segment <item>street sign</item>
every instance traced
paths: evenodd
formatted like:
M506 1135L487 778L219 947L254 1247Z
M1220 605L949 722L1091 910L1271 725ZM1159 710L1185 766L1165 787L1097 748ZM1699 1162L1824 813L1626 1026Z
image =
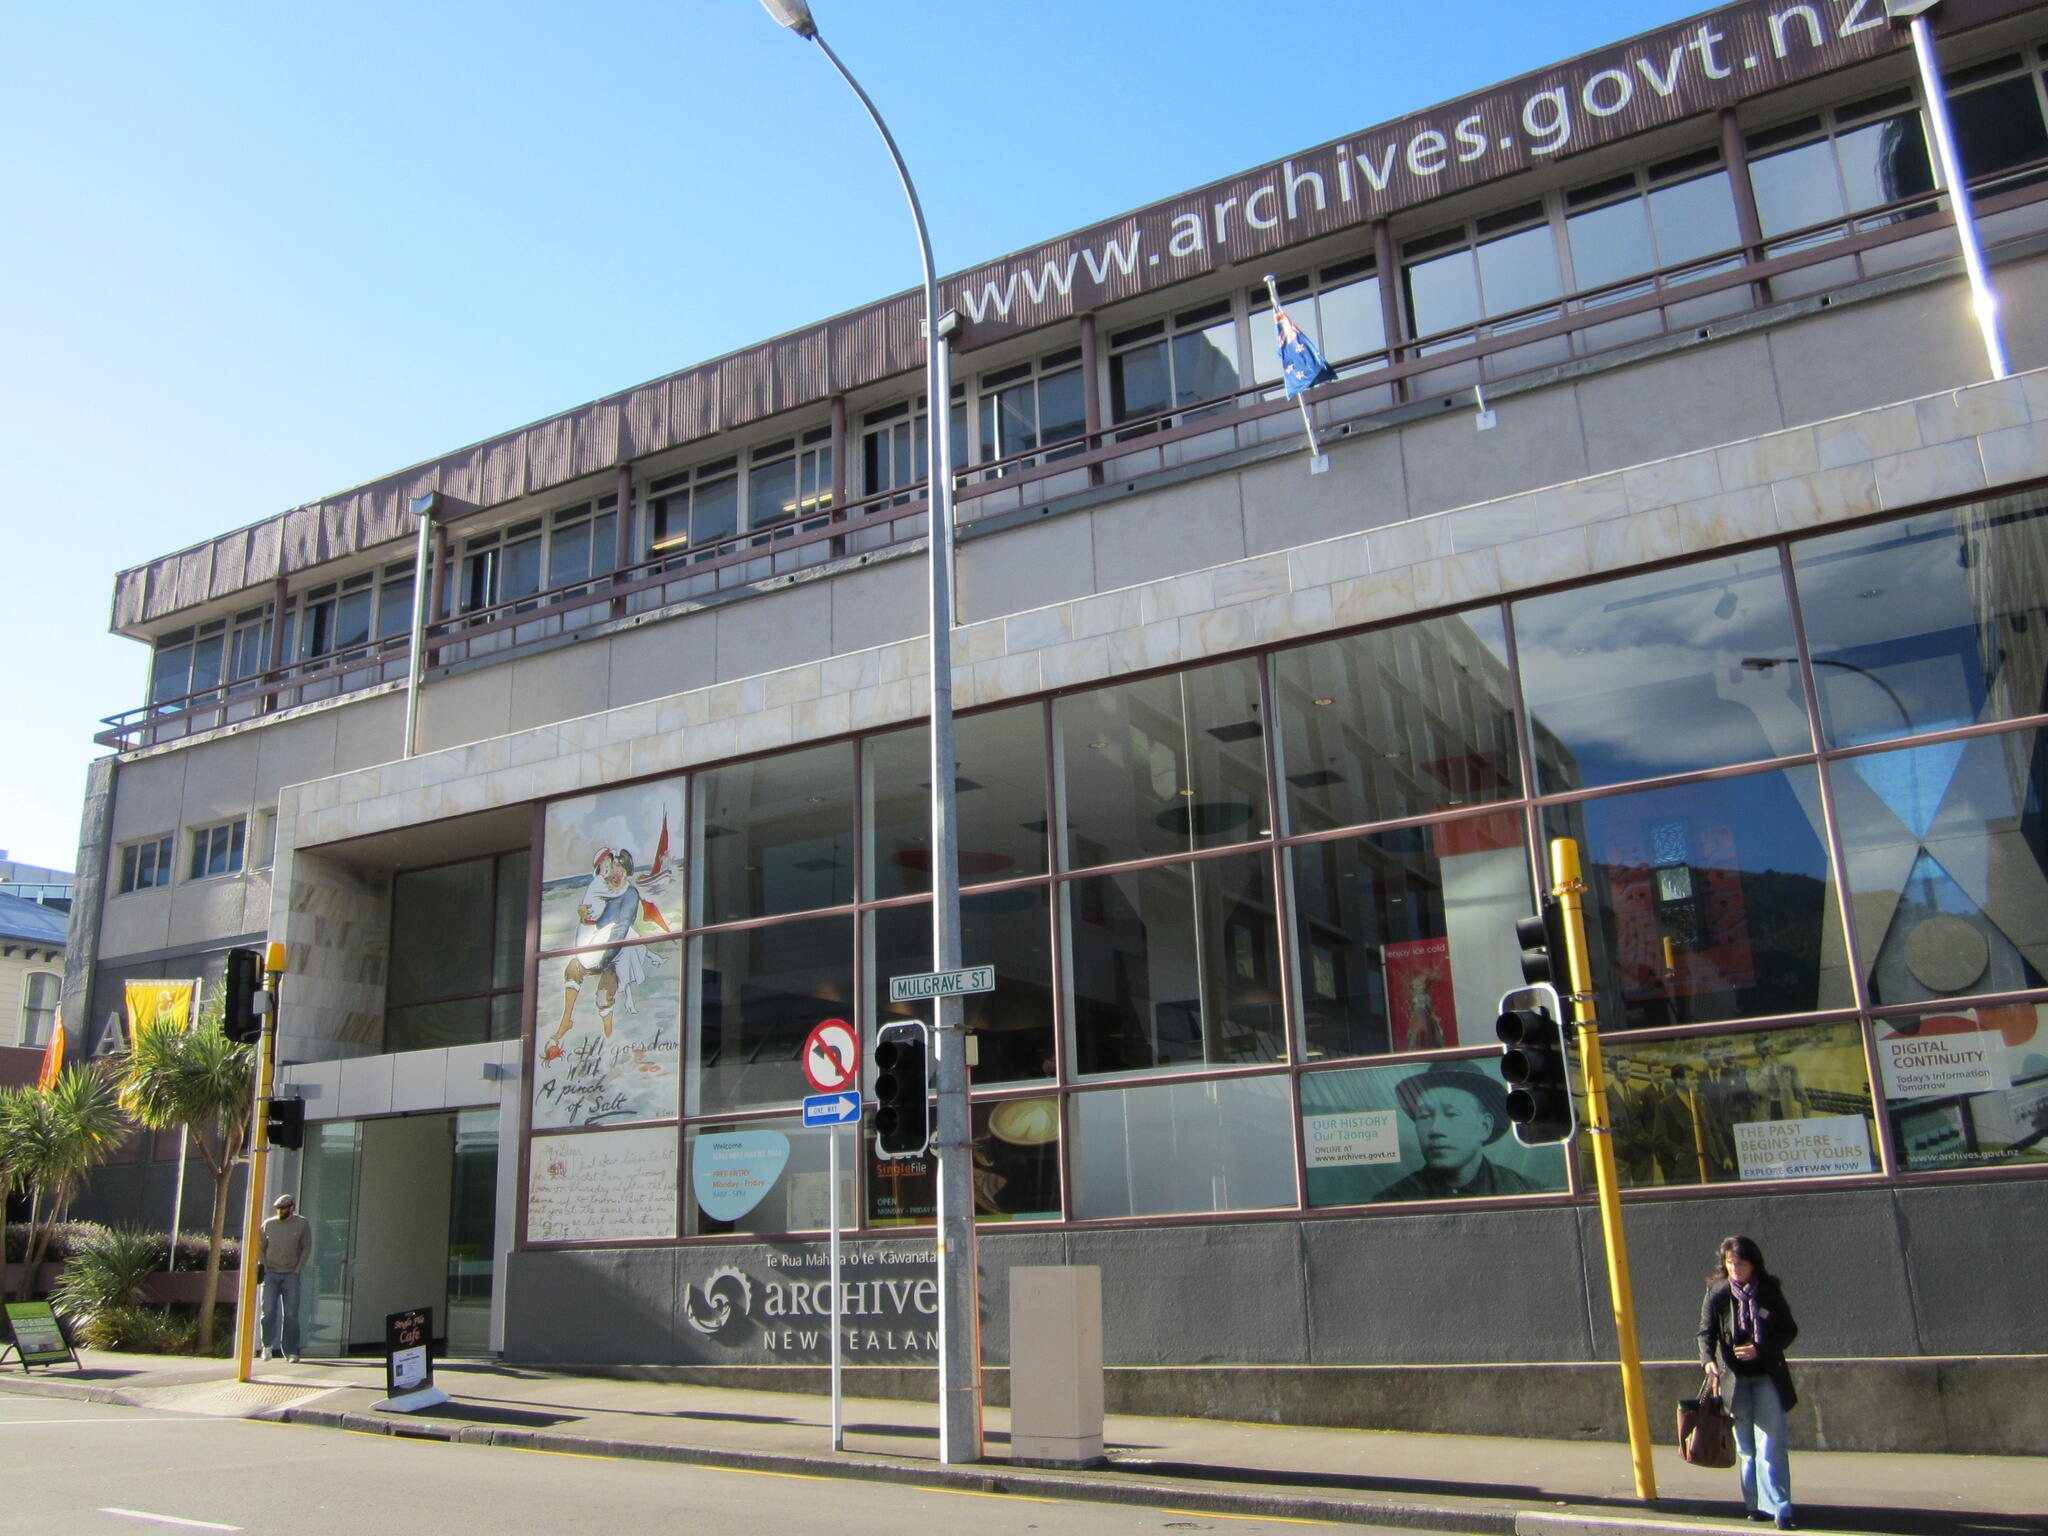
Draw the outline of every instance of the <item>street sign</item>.
M996 984L994 967L990 964L949 971L892 977L890 981L890 1001L905 1002L941 997L993 991Z
M851 1026L843 1019L832 1018L824 1021L813 1028L805 1042L801 1057L801 1067L808 1081L819 1094L833 1094L855 1081L860 1062L859 1041Z
M855 1123L859 1120L862 1109L862 1099L858 1091L850 1091L809 1096L802 1100L802 1123L807 1128Z

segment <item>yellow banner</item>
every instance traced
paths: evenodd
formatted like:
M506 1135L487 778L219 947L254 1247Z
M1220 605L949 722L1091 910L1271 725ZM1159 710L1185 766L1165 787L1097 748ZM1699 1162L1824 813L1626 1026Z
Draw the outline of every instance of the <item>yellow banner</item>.
M37 1082L37 1089L46 1091L57 1083L62 1071L65 1056L66 1038L60 1009L57 1014L51 1039L46 1047Z
M125 985L126 1014L131 1046L147 1030L159 1027L189 1028L192 1021L192 1007L195 984L192 980L130 980Z

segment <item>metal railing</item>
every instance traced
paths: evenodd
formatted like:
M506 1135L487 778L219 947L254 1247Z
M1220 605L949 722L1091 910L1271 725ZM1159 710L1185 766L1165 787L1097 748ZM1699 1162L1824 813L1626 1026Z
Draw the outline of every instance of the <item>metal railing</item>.
M1309 394L1321 427L1357 421L1408 402L1496 383L1644 341L1697 329L1768 304L1954 258L1953 220L1934 193L1921 192L1846 216L1772 236L1759 248L1733 248L1333 362L1341 377ZM433 620L426 631L427 669L503 653L625 617L707 601L767 581L924 538L928 503L920 480L786 522L659 554L624 568ZM1298 418L1276 381L1255 381L1223 395L1182 404L955 471L956 519L961 527L1037 506L1104 484L1140 478L1297 436ZM107 716L96 742L127 751L406 677L406 637L399 635ZM1979 223L1990 247L2048 229L2048 158L1975 183Z

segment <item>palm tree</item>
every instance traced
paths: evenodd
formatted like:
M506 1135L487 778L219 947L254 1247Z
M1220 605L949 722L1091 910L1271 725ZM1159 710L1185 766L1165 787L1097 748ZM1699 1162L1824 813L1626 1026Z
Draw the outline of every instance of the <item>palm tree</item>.
M23 1272L24 1296L70 1202L83 1187L92 1169L108 1159L132 1129L117 1099L115 1083L103 1069L95 1065L65 1070L49 1088L25 1087L0 1091L0 1191L20 1189L30 1194L30 1239Z
M231 1178L247 1138L252 1104L254 1047L233 1042L223 1032L218 1001L190 1031L158 1026L140 1031L131 1048L120 1085L120 1101L139 1122L153 1129L183 1128L213 1176L214 1192L203 1303L200 1309L198 1351L205 1355L212 1349L213 1298L227 1220Z

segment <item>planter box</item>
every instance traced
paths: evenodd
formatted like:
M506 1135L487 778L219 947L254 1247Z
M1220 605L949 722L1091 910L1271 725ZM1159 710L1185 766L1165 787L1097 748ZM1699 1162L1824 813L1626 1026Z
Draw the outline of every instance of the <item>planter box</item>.
M148 1284L150 1299L161 1304L178 1303L197 1305L203 1296L205 1278L204 1269L157 1273ZM234 1306L238 1298L239 1271L224 1268L219 1274L215 1294L216 1304ZM62 1275L65 1265L46 1263L39 1267L29 1295L46 1296ZM4 1267L4 1283L8 1296L18 1295L24 1264L9 1264Z

